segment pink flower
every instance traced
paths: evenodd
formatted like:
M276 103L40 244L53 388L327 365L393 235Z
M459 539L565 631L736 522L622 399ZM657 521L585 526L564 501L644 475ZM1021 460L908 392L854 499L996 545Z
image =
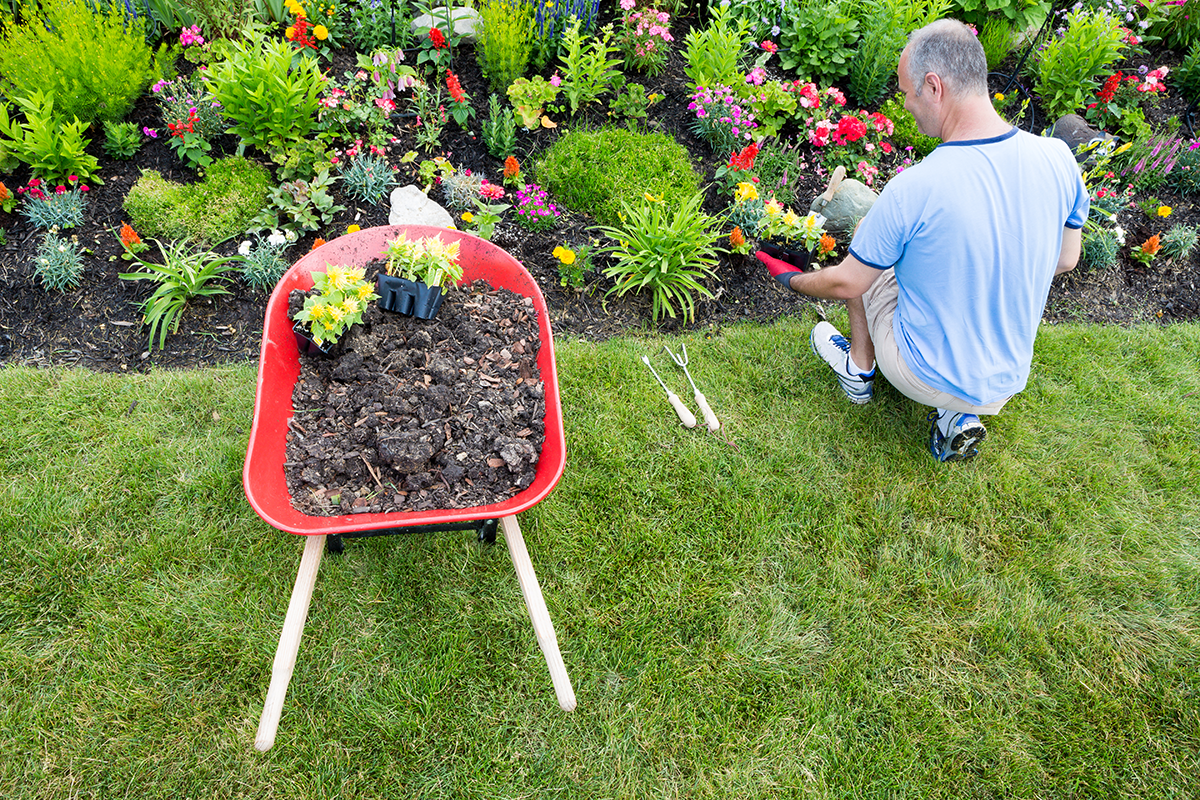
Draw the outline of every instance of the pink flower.
M340 159L336 156L332 156L330 159L330 163L334 165L338 164Z
M556 88L561 85L561 79L557 72L549 79L550 84Z
M157 138L158 135L156 130L144 126L143 131L144 135L151 138Z
M80 187L80 191L85 192L89 191L89 187L85 185L81 185Z

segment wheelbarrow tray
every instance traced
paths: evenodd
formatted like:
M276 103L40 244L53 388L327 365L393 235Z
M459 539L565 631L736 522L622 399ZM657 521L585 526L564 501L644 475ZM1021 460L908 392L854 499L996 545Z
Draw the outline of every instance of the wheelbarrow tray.
M422 525L436 525L513 516L541 501L557 483L565 467L564 434L550 320L544 298L531 275L512 256L494 244L462 232L429 226L379 226L345 235L308 253L283 275L269 299L264 322L254 414L243 474L244 491L252 507L267 523L280 530L302 535L341 534ZM464 284L481 278L496 288L503 288L532 299L537 316L540 344L537 362L544 387L545 438L534 479L529 487L502 502L460 509L322 516L309 515L294 509L284 475L288 423L293 414L292 393L300 371L299 354L288 313L289 294L293 289L308 290L313 286L312 272L323 272L329 264L362 266L384 255L386 243L403 232L410 239L436 235L448 242L459 241ZM446 305L441 313L454 313L453 305Z

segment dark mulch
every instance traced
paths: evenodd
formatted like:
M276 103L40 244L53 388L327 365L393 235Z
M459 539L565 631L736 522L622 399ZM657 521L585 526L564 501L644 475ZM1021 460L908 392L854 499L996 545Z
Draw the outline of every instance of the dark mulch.
M132 162L112 161L100 150L102 135L94 133L89 151L99 157L104 184L92 190L84 224L72 233L90 250L83 285L66 293L48 292L35 282L32 261L40 236L23 217L0 213L0 225L7 231L8 243L0 251L0 362L33 365L72 364L105 371L137 371L157 367L183 367L257 358L267 296L233 280L230 295L191 303L178 334L169 335L165 349L150 351L138 304L152 291L148 283L121 281L116 274L129 270L113 232L125 217L122 200L143 169L155 168L171 181L190 182L198 177L180 163L163 138L148 141ZM562 286L552 251L558 244L580 244L597 236L588 229L595 223L586 213L567 213L550 233L530 233L510 222L498 225L494 241L512 253L533 275L546 298L556 334L601 339L626 332L653 329L648 298L605 296L612 282L593 272L582 291ZM1078 271L1056 280L1046 315L1048 320L1080 320L1118 324L1195 319L1200 312L1200 295L1196 290L1196 257L1181 266L1158 262L1147 269L1123 254L1116 267L1101 274ZM725 254L709 286L716 296L699 301L694 322L667 320L656 327L666 331L717 327L743 320L766 321L801 313L810 303L782 290L752 258ZM652 109L648 129L667 131L688 148L698 169L710 176L718 161L691 132L681 41L694 19L678 19L673 28L678 44L663 73L651 78L635 73L629 78L666 97ZM487 154L482 139L451 124L443 140L444 153L456 166L470 168L498 182L503 163ZM336 200L349 208L319 234L331 240L353 223L365 227L387 224L387 206L360 206L335 191ZM469 46L456 54L455 71L483 114L489 91ZM557 130L519 131L518 158L527 165L569 127L564 121ZM1185 198L1162 193L1159 200L1176 209L1169 222L1200 224L1200 215ZM153 101L147 96L140 100L129 118L140 126L162 127ZM1130 228L1130 242L1165 230L1166 223L1143 216ZM1184 114L1185 102L1168 97L1149 116L1155 122ZM394 134L401 140L391 155L394 161L413 147L413 132L401 123ZM607 121L605 110L598 106L570 125L597 126ZM803 185L814 196L824 188L825 176L812 173ZM711 187L705 210L716 214L726 204ZM314 234L295 244L288 254L297 259L313 244ZM1177 53L1157 53L1153 64L1179 64ZM3 177L11 188L29 179L25 170ZM414 182L412 166L402 166L401 182ZM226 136L218 148L232 154L236 143ZM222 254L234 252L238 239L217 247ZM351 61L347 55L332 67L338 75Z

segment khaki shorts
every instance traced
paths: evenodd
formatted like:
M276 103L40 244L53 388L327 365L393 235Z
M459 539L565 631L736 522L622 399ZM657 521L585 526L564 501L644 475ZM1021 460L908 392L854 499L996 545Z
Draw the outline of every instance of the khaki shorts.
M886 269L862 296L865 308L868 328L874 345L877 367L891 385L906 396L921 404L937 408L979 415L996 415L1009 398L981 406L972 405L958 397L930 387L914 374L900 353L894 334L893 319L897 306L898 288L893 269Z

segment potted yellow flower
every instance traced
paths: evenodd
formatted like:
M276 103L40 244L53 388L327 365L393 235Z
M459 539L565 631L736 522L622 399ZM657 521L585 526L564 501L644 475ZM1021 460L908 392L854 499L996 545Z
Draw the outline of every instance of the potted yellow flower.
M360 268L327 264L326 272L312 272L316 293L306 298L302 309L293 315L293 329L301 353L331 355L343 336L354 324L361 322L363 313L368 303L378 298L371 283L365 280L364 270Z
M459 262L459 242L446 243L438 236L410 240L403 233L388 243L385 252L387 257L386 272L378 274L377 281L381 308L430 320L435 316L443 300L443 286L456 284L462 277L462 268Z
M825 217L814 212L801 216L772 197L764 204L763 215L757 231L761 250L772 257L788 262L802 271L807 270L825 232L824 227Z

